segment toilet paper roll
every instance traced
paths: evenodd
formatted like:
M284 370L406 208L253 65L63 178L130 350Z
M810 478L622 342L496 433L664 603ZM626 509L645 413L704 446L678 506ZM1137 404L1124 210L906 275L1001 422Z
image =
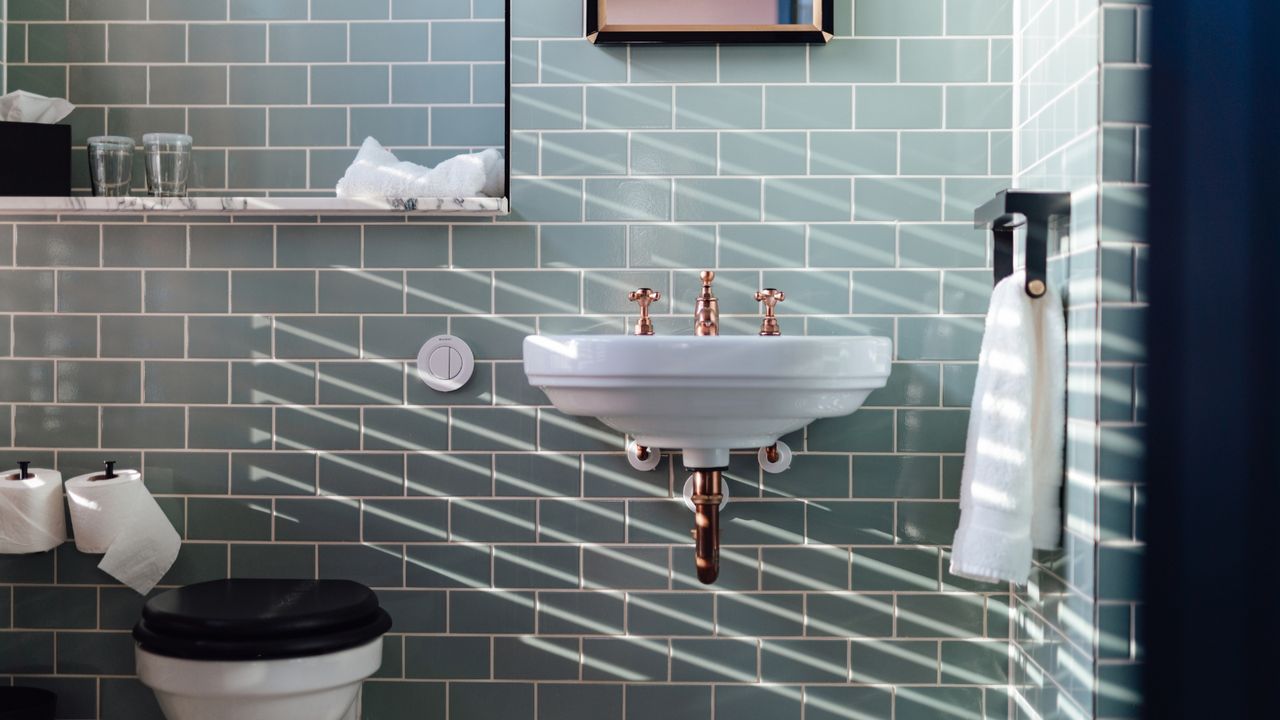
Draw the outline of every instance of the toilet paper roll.
M30 477L23 479L19 470L13 470L0 475L0 554L19 554L45 552L65 542L66 538L62 476L59 471L31 467L28 472Z
M111 479L100 473L82 475L67 481L66 487L77 549L87 553L106 553L98 567L141 594L149 592L174 563L179 551L182 540L143 483L141 472L120 469Z

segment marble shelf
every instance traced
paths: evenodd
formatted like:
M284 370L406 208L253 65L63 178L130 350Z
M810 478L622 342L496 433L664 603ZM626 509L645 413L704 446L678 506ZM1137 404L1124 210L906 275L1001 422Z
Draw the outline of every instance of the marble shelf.
M0 197L0 215L58 215L115 213L142 214L205 215L224 213L240 215L290 215L309 216L403 214L417 216L490 216L505 215L510 211L508 198L473 197L469 198L398 198L342 199L327 197L213 197L157 198L146 196L120 197Z

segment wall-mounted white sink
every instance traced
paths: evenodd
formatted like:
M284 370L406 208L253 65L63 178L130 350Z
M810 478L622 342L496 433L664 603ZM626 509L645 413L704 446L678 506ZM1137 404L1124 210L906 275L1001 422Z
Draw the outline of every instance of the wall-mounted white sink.
M629 434L642 446L683 451L683 464L689 468L726 468L730 449L769 447L783 435L800 429L817 419L854 413L872 391L884 386L891 370L892 342L884 337L725 336L528 336L524 342L524 365L530 384L542 388L556 407L571 415L595 416L614 429Z

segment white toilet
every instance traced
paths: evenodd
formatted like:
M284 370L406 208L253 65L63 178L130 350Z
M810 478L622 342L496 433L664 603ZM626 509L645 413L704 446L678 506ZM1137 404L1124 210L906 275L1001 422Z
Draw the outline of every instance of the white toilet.
M392 621L369 588L346 580L280 580L240 579L205 582L164 592L147 601L135 630L137 671L142 683L153 689L167 720L358 720L361 683L381 666L382 638Z

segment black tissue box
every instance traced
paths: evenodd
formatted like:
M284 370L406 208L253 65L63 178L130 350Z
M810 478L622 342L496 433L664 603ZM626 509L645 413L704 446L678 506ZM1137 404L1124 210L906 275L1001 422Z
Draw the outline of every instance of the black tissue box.
M4 159L0 170L0 196L48 196L65 197L71 195L71 126L66 124L47 124L0 121L0 156Z

